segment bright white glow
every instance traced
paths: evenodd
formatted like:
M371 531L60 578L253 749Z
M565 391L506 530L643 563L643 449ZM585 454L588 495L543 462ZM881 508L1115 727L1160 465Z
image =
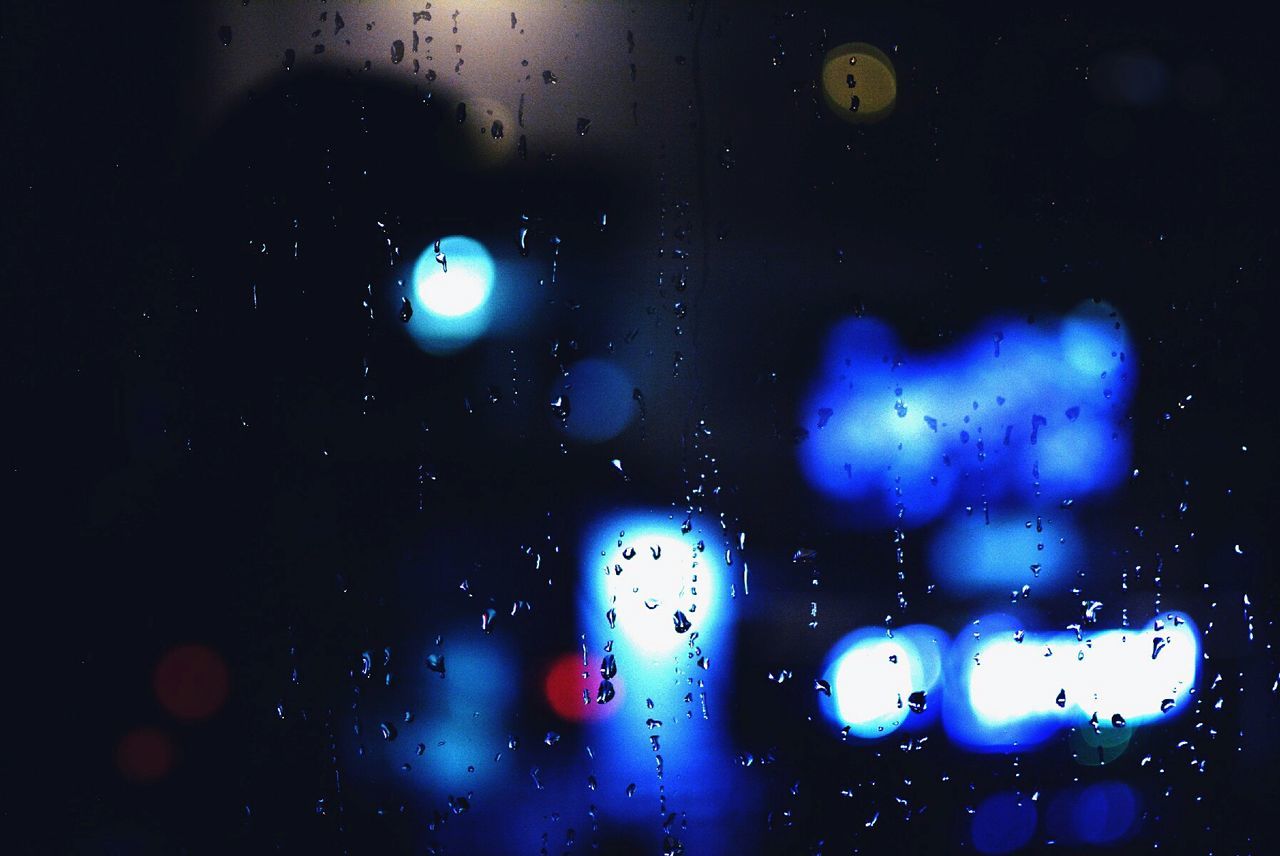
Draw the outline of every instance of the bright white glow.
M414 292L420 305L427 311L442 318L459 318L470 314L481 308L488 299L492 289L495 275L494 262L485 247L477 241L463 236L450 236L439 240L439 255L434 247L428 247L416 263L413 274Z
M620 644L645 655L668 654L687 646L694 632L703 635L714 617L716 601L720 597L712 564L724 562L723 543L707 543L697 529L683 534L680 520L648 513L618 516L596 528L586 555L585 616L592 626L606 630L610 609L613 614L613 631Z
M1066 644L1047 657L1045 652L1052 649L1042 638L1028 636L1020 643L1007 636L981 647L978 660L969 671L968 680L969 701L974 712L983 723L989 725L1003 725L1017 722L1035 716L1055 716L1064 712L1055 701L1063 686L1062 665L1070 665L1075 652Z
M885 638L878 640L869 640L855 645L837 660L833 673L832 692L839 720L850 728L850 733L863 738L876 737L896 729L909 713L906 701L912 692L911 651L897 641Z
M1182 614L1170 613L1143 628L1087 632L1015 632L1008 616L985 616L973 625L984 628L976 639L971 630L957 638L946 652L942 632L925 625L911 625L888 635L883 628L863 628L848 635L835 646L821 674L830 685L830 699L820 699L826 715L857 738L885 737L913 718L911 694L924 691L927 710L917 725L926 726L939 709L948 733L964 747L986 750L1038 743L1060 728L1086 726L1096 715L1099 728L1121 728L1170 718L1188 707L1193 697L1200 656L1199 633ZM944 658L952 663L944 675L941 663Z
M1109 631L1092 636L1091 650L1086 650L1084 658L1075 662L1076 677L1066 689L1081 714L1089 716L1096 711L1101 719L1119 713L1129 723L1136 724L1168 716L1190 704L1199 656L1199 641L1193 628L1178 617L1164 621L1162 630ZM1160 648L1153 658L1158 639Z
M1196 629L1180 615L1171 615L1143 629L1104 631L1085 635L1079 641L1075 633L1025 634L1021 643L1005 632L977 647L977 659L966 666L968 704L979 726L1002 727L1035 718L1048 718L1066 724L1082 724L1097 714L1099 724L1109 725L1117 714L1129 726L1170 716L1188 705L1195 680L1200 647Z
M895 630L891 636L882 628L864 628L846 636L835 645L823 673L830 685L831 703L823 705L829 717L855 737L867 739L888 735L928 707L928 695L940 682L942 674L942 632L928 625L913 625ZM912 695L918 691L925 694L920 710L912 712ZM933 717L926 715L922 723Z

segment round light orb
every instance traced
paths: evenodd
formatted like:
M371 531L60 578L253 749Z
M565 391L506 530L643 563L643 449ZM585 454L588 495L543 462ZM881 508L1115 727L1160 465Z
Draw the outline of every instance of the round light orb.
M496 263L482 242L466 236L450 235L428 244L414 266L407 295L396 309L410 334L422 349L432 353L446 354L464 347L486 332L490 325L496 276Z
M898 88L896 72L890 59L883 51L869 44L858 42L851 42L834 47L825 54L821 71L821 88L825 104L838 117L847 122L858 124L875 123L887 117L892 111L896 102Z

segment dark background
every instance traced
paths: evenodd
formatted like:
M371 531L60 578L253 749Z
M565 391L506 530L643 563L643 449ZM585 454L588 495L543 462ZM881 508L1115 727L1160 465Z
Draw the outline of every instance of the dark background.
M431 806L410 806L409 817L377 818L369 796L350 792L341 832L313 806L330 793L333 765L322 717L281 727L274 706L335 707L359 651L536 591L509 567L516 546L549 537L568 544L593 502L682 500L714 453L719 507L749 531L765 597L739 619L743 673L734 742L779 760L743 773L765 779L771 812L792 808L796 822L750 831L766 852L804 852L853 840L833 785L855 763L864 781L926 777L932 814L858 831L865 851L963 842L965 790L1013 780L1008 764L943 748L924 759L837 745L794 711L810 702L810 687L757 687L756 672L817 658L845 627L877 621L893 603L894 581L829 571L822 638L803 636L806 580L788 566L796 546L889 567L890 532L847 534L820 515L794 468L795 408L827 323L855 311L890 319L913 347L945 346L995 310L1056 314L1091 296L1112 301L1128 322L1142 362L1132 425L1138 479L1090 521L1112 570L1164 557L1165 599L1217 623L1206 670L1229 676L1213 742L1191 717L1146 738L1166 750L1183 736L1203 742L1204 774L1177 768L1146 788L1172 787L1130 845L1186 852L1268 852L1277 760L1271 530L1276 412L1273 390L1274 77L1265 23L1229 9L1068 13L1024 6L944 10L696 3L651 12L689 21L693 110L673 110L664 157L687 165L692 184L662 191L625 160L529 157L493 173L467 164L451 131L455 98L442 85L426 109L417 91L339 72L295 75L255 90L207 139L184 138L188 18L177 8L86 11L6 2L3 12L6 434L10 741L12 784L27 797L2 809L34 851L125 852L376 852L414 847ZM369 224L388 216L406 249L443 226L509 242L521 212L534 212L535 260L554 233L584 248L564 261L566 287L519 349L519 368L478 348L441 361L413 351L390 314L361 307L385 262L385 242ZM619 447L644 464L623 484L600 454L562 453L541 398L558 365L635 330L665 377L681 351L680 375L645 397L645 413ZM234 678L228 707L207 724L177 728L182 761L158 787L121 782L111 751L124 729L162 720L149 688L153 664L170 645L197 638L224 653ZM900 44L898 110L877 128L840 127L821 114L810 83L825 40ZM581 282L627 258L651 255L663 192L670 223L685 223L693 259L688 293L621 276L651 310L621 319ZM1148 49L1172 70L1170 96L1149 108L1108 104L1079 72L1112 49ZM535 661L573 643L571 604L544 597L516 633ZM1221 76L1217 97L1179 98L1179 74L1202 63ZM257 257L252 240L287 246L297 210L308 212L300 260ZM1060 752L1020 757L1023 780L1069 781ZM958 628L967 605L941 604L908 617ZM1258 640L1239 645L1243 592L1254 603ZM427 583L405 584L402 567L415 554L432 570ZM288 670L300 658L312 678L290 688ZM426 170L431 182L409 193L401 176ZM697 419L715 426L714 440L692 440ZM455 592L462 577L476 583L474 600ZM611 228L601 233L591 218L608 208ZM529 702L531 732L546 715Z

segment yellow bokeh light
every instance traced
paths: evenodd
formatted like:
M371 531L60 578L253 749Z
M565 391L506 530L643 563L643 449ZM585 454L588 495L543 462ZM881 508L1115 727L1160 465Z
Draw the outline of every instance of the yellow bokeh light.
M821 86L824 102L835 115L851 123L867 124L877 122L885 118L892 112L897 96L897 77L892 62L881 50L869 44L852 41L833 48L824 56L821 74Z

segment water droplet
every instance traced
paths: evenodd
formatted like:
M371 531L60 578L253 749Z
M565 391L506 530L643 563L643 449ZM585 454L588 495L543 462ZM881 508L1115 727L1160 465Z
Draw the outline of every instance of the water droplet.
M599 685L596 700L597 704L605 704L612 700L615 696L615 689L611 681L606 679L601 681Z
M910 709L913 713L923 713L927 707L926 691L913 691L908 697L907 702Z
M691 628L691 623L682 610L676 610L673 617L674 628L676 632L682 634L688 632Z

